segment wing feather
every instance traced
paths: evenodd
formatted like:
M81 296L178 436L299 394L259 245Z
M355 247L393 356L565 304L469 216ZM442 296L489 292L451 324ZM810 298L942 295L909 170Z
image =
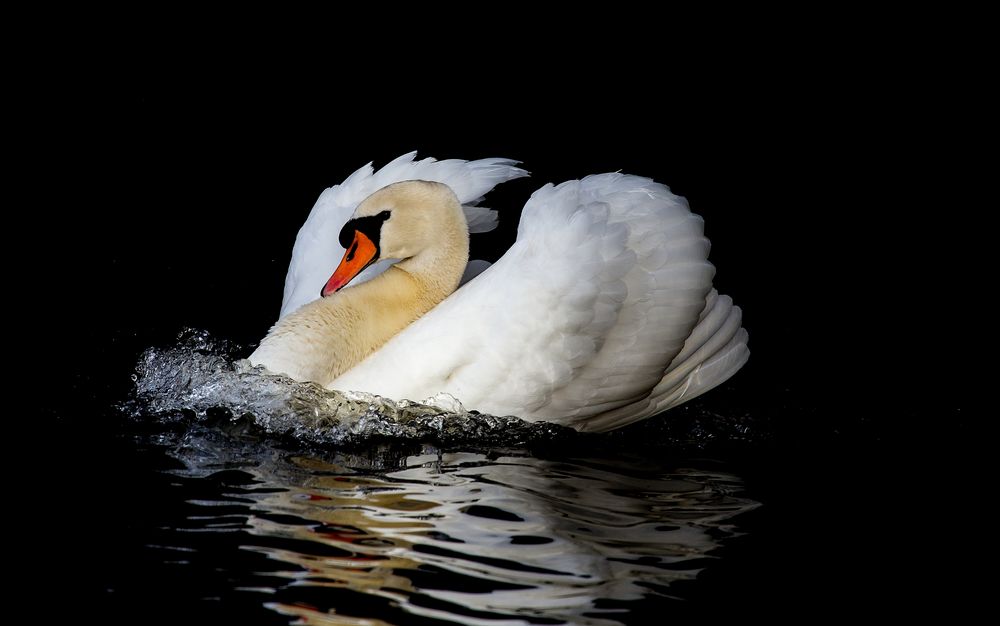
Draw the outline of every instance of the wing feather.
M496 414L514 414L529 419L548 419L591 431L621 426L688 399L726 379L746 361L746 333L740 327L739 309L710 290L715 269L707 260L709 248L701 218L691 213L686 202L653 180L620 174L605 174L538 189L525 206L514 246L498 261L333 384L335 388L370 391L395 398L423 399L440 392L450 393L470 407Z

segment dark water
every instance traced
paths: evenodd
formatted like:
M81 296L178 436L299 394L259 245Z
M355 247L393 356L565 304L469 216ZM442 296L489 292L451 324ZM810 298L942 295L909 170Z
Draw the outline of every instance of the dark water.
M239 350L202 332L187 332L171 348L146 350L137 368L135 392L120 408L132 440L129 451L146 465L141 497L149 502L148 515L121 547L127 558L111 571L99 590L108 611L124 618L165 611L222 622L243 615L255 623L407 623L629 624L657 603L683 601L701 573L714 567L724 546L742 535L739 518L760 504L745 495L741 478L716 461L630 452L625 441L601 452L607 437L581 436L567 429L421 405L399 406L383 399L331 392L254 372L230 354Z
M685 587L718 560L716 552L740 533L739 516L759 504L743 495L740 478L708 463L699 466L638 458L539 458L523 450L444 452L432 446L385 445L355 454L322 453L283 449L244 432L225 432L225 428L197 425L140 449L163 465L147 487L157 499L157 517L136 535L130 565L111 578L103 591L112 607L155 606L167 599L138 573L152 574L170 588L170 601L185 606L190 617L248 615L257 623L366 623L352 619L368 618L398 624L452 621L461 623L612 624L630 621L646 603L684 598Z
M908 523L895 513L906 477L890 461L870 452L872 430L837 435L822 413L791 405L745 410L747 394L738 387L722 388L702 402L618 432L584 436L560 427L326 391L254 372L237 358L243 348L190 330L137 358L134 379L102 391L87 381L36 436L48 442L48 452L26 476L29 492L21 502L35 511L47 555L34 560L36 588L44 598L72 598L73 615L96 615L105 623L315 624L604 624L689 623L720 615L798 614L802 605L847 612L860 605L889 606L899 551L897 539ZM807 420L808 430L789 428L788 418ZM807 432L823 432L826 439L804 438Z

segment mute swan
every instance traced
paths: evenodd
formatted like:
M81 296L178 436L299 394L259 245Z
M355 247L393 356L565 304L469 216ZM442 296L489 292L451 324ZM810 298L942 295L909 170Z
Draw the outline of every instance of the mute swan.
M495 185L527 174L508 159L417 161L410 152L375 172L369 164L322 194L297 236L287 276L280 318L249 359L253 365L332 388L420 400L446 391L470 408L494 414L556 422L586 431L605 431L635 422L691 399L729 379L750 356L738 306L712 288L714 268L707 260L709 242L703 235L703 220L689 211L686 201L650 179L615 173L541 187L523 208L516 242L499 261L482 272L455 291L468 267L469 233L495 228L496 212L475 205Z

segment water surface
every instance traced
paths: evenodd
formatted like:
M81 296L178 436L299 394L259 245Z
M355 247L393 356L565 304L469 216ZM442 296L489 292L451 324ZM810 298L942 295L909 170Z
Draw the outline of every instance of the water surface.
M120 407L123 424L116 456L125 452L131 474L93 485L98 495L87 501L109 503L105 543L96 548L108 558L95 582L105 617L139 623L169 618L211 623L403 624L642 624L650 609L687 602L703 574L718 566L725 547L745 533L740 519L759 504L744 493L741 478L720 462L678 454L667 446L637 447L613 435L581 435L560 427L465 411L453 398L436 398L427 403L399 402L361 394L343 394L256 372L234 356L239 349L200 332L187 332L171 347L146 350L136 368L134 392Z
M360 623L351 619L374 618L397 625L437 620L474 624L616 624L654 597L683 598L678 582L692 581L716 560L712 553L741 531L735 518L757 504L741 495L740 479L728 473L642 459L576 458L542 459L523 451L442 451L430 446L387 445L350 454L284 450L250 434L199 424L155 445L168 461L157 478L158 508L174 517L139 533L134 558L180 586L171 590L194 614L211 614L227 606L251 607L308 623ZM125 569L105 593L128 600L155 595Z

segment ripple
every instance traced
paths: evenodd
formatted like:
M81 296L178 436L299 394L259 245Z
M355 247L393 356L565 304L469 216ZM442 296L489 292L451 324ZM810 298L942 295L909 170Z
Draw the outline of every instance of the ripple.
M641 604L651 596L682 597L677 582L695 580L701 571L714 566L717 549L740 534L737 517L757 504L741 496L741 479L720 471L600 458L540 459L520 450L500 454L422 446L399 458L402 450L373 451L358 465L359 455L278 449L267 443L194 423L166 452L183 466L168 472L188 510L183 522L145 543L174 568L189 568L195 578L205 577L204 569L224 567L224 581L203 594L224 599L235 594L260 598L259 607L309 623L412 623L417 619L475 624L619 624L626 606ZM229 467L224 474L215 469L221 460ZM224 543L207 543L206 532Z
M721 547L741 533L738 517L758 504L744 497L738 476L697 466L673 466L665 454L627 455L634 442L613 435L582 435L563 427L465 411L455 398L441 397L415 402L330 390L263 373L236 357L240 348L199 331L185 331L173 347L146 349L136 366L134 396L124 404L140 447L167 456L155 497L166 518L141 534L142 566L180 587L174 598L197 598L216 607L256 605L264 615L246 615L253 624L295 618L301 623L342 624L462 623L467 624L577 624L601 626L631 622L655 598L684 598L684 585L715 565ZM142 597L146 591L129 572L122 572L116 597Z

